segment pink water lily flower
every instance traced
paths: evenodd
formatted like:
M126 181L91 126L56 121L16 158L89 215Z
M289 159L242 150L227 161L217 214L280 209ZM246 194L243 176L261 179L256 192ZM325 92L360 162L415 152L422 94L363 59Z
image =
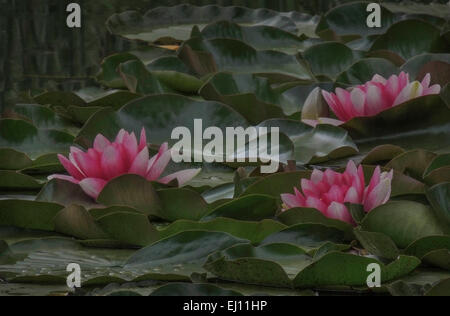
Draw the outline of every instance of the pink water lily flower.
M303 208L313 208L318 210L327 217L340 220L351 224L355 224L345 203L358 204L363 205L366 212L369 212L379 206L388 202L391 194L391 184L393 177L393 169L389 172L381 172L381 167L377 167L368 186L366 187L362 166L357 167L353 161L350 161L344 173L339 173L329 169L323 172L316 169L313 172L310 180L306 179L301 180L301 192L296 188L294 188L294 194L282 194L281 198L284 204L284 210L298 207Z
M381 112L408 101L415 98L427 95L436 94L440 93L441 88L438 84L430 86L431 77L428 73L421 82L417 81L409 82L409 75L402 71L398 76L393 74L388 80L377 74L367 83L352 88L348 90L337 88L334 94L326 91L322 91L323 96L330 107L339 120L346 122L355 117L374 116Z
M72 146L68 159L62 155L58 155L59 160L70 175L71 176L55 174L49 177L49 180L54 179L66 180L79 185L85 193L95 199L97 199L100 193L109 181L119 176L126 174L135 174L143 177L150 181L156 181L160 183L167 184L176 179L180 186L195 177L200 171L200 169L193 169L185 170L160 178L171 159L171 153L167 143L162 144L158 153L150 159L147 145L145 129L142 129L139 143L134 133L129 133L122 129L118 134L114 142L110 142L107 138L100 134L96 136L94 143L94 147L89 149L85 152L78 148Z

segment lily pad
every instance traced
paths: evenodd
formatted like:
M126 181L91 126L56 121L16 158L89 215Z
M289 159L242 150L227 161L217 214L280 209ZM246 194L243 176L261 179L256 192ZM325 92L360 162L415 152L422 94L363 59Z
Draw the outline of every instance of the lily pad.
M421 238L437 235L445 235L448 231L437 218L431 208L420 203L409 201L391 201L384 205L380 206L369 213L363 221L361 225L363 230L371 232L377 232L382 233L390 237L400 249L406 248L412 243Z
M281 52L269 50L259 51L243 42L232 39L216 39L208 40L198 37L194 37L184 43L179 52L179 57L200 76L204 76L210 74L218 72L231 72L239 74L246 73L254 73L269 78L270 81L279 83L292 81L311 82L313 77L307 69L293 56Z
M114 138L121 128L126 128L129 132L133 131L138 135L143 126L147 131L147 135L151 135L150 141L154 144L161 144L167 141L171 140L171 136L174 126L187 127L193 134L194 128L194 119L201 119L210 126L215 126L221 128L239 126L246 127L249 125L242 116L227 106L216 102L211 102L199 101L179 95L156 95L152 96L147 96L129 103L116 112L106 109L96 113L83 128L78 135L76 141L86 147L91 147L95 136L100 133L107 137Z
M0 225L7 226L13 226L23 228L39 230L52 231L54 230L54 217L59 211L63 209L62 205L44 202L21 200L0 200Z
M255 244L259 243L267 236L286 228L286 226L278 222L269 219L258 222L244 221L227 218L217 218L210 221L200 222L181 220L177 221L160 231L160 237L165 238L179 233L183 231L194 230L211 231L224 232L239 238L248 240Z
M38 129L31 124L23 120L9 119L0 119L0 147L13 149L25 153L32 159L39 157L40 155L52 152L67 152L73 141L74 137L62 131L52 130Z
M186 4L172 7L160 7L147 12L143 15L136 11L128 11L111 16L106 23L109 30L114 34L123 36L129 39L134 39L143 40L149 42L154 42L161 38L170 38L178 40L185 40L190 37L192 28L195 26L203 27L208 23L225 20L236 23L241 23L247 25L255 24L262 25L268 25L283 29L292 32L296 32L297 28L295 23L288 17L284 16L288 14L265 9L252 9L240 7L221 7L214 5L199 7Z
M250 195L246 195L221 205L203 217L203 221L209 220L220 217L230 218L240 220L257 221L274 217L277 210L277 204L275 199L270 196L258 194L254 194Z
M440 30L434 26L424 21L410 19L395 23L382 35L375 41L371 49L372 51L376 50L385 49L390 50L398 54L404 58L408 59L423 53L443 53L448 52L448 48L446 44L440 36Z
M308 62L312 70L315 75L323 75L333 79L338 75L350 67L355 62L362 57L360 53L354 51L342 43L334 42L327 42L323 43L320 43L309 48L302 53L302 57Z
M143 213L141 214L158 216L161 211L161 202L152 183L139 176L129 174L131 175L126 175L120 176L108 182L98 197L97 201L106 206L131 206Z
M328 40L336 40L340 39L344 41L348 41L357 38L377 34L383 34L395 20L394 14L382 6L381 9L381 27L377 28L371 28L367 27L367 10L368 2L357 2L355 3L350 3L335 7L324 15L317 26L316 33L321 37Z
M450 144L440 140L449 139L450 110L441 98L437 95L430 95L411 100L372 117L363 117L355 118L341 126L349 131L350 135L363 152L378 145L387 143L399 146L406 149L414 149L421 148L429 150L448 150Z

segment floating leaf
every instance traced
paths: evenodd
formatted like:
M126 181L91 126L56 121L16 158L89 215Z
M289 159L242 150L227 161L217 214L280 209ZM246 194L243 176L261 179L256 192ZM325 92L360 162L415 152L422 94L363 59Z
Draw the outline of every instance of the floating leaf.
M97 201L106 206L131 206L146 215L151 215L158 216L161 211L161 203L152 183L137 175L128 174L130 175L126 175L120 176L108 182L100 194Z
M399 248L405 248L415 241L423 237L446 234L446 230L435 216L431 208L420 203L408 201L392 201L373 210L368 214L362 223L362 229L366 231L383 233L391 238Z
M288 14L265 9L252 9L240 7L221 7L214 5L199 7L186 4L172 7L161 7L148 11L143 15L135 11L127 11L120 14L116 14L110 17L107 22L108 29L114 34L123 36L129 39L137 39L149 42L154 42L161 38L170 38L178 40L185 40L190 37L192 28L195 26L202 28L206 24L224 20L236 23L241 23L247 25L255 24L262 25L268 25L283 29L291 32L295 32L297 28L295 23L287 16Z
M293 81L310 82L314 79L307 69L293 56L280 52L268 50L264 51L259 51L241 41L230 39L216 39L208 40L196 37L184 42L179 52L179 57L199 75L204 76L209 74L218 72L249 73L254 73L268 78L272 82L280 82L278 83Z
M395 23L382 35L375 41L371 49L372 51L382 49L390 50L397 53L404 58L408 59L423 53L443 53L448 51L446 45L440 37L440 30L434 26L426 22L419 20L414 20L410 19Z
M40 230L53 231L54 229L54 217L63 207L57 204L42 202L22 200L0 200L0 225Z
M182 220L177 221L160 231L160 237L165 238L174 235L183 231L193 230L212 231L224 232L237 237L248 240L255 244L259 243L267 236L286 228L286 226L273 220L263 220L259 222L241 221L229 218L217 218L210 221L202 222L198 222Z
M270 196L258 194L253 194L251 195L247 195L221 205L206 215L202 220L209 220L220 217L230 218L239 220L256 221L274 217L277 210L276 200Z

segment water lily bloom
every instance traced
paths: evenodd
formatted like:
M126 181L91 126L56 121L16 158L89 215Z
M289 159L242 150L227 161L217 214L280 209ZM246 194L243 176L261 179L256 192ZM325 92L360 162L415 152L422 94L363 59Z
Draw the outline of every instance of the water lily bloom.
M368 186L366 186L362 166L357 167L353 161L350 161L344 173L339 173L329 169L323 172L315 168L310 179L301 179L301 191L294 187L294 194L282 194L281 197L284 204L284 210L298 207L303 208L313 208L318 210L326 216L330 218L337 219L349 223L354 224L352 217L345 203L358 204L363 205L365 211L368 212L379 206L388 202L391 194L391 184L393 177L393 169L389 172L381 172L381 167L377 167Z
M430 86L431 77L428 73L421 82L418 81L410 82L408 73L402 72L398 75L392 75L388 80L377 74L367 83L346 90L338 87L334 93L330 93L326 91L322 91L322 95L338 119L344 122L348 121L355 117L374 116L381 112L408 101L415 98L422 96L440 93L441 88L438 84Z
M142 129L139 142L134 133L129 133L122 129L118 134L114 142L110 142L107 138L100 134L96 136L93 148L88 149L86 153L78 148L72 146L68 158L62 155L58 155L59 160L70 175L61 175L57 174L49 177L49 180L54 179L66 180L79 185L85 193L95 199L97 199L100 193L109 181L119 176L126 174L135 174L143 177L150 181L156 181L160 183L167 184L176 179L180 186L195 177L200 171L200 169L193 169L185 170L160 178L171 159L171 153L167 143L162 144L157 155L150 158L147 146L145 129Z

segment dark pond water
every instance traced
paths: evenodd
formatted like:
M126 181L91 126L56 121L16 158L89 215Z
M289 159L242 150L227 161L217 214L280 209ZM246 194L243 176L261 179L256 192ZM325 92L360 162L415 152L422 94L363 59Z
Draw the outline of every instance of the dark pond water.
M297 10L314 14L320 14L341 3L348 2L353 0L221 0L217 1L195 0L188 1L172 0L76 0L0 0L0 110L17 102L27 102L27 91L37 89L55 89L72 90L96 83L92 80L103 57L114 52L129 49L132 44L109 34L104 26L106 19L114 13L132 9L144 11L159 6L169 6L185 3L200 5L217 4L225 6L236 5L258 8L263 7L281 11ZM66 5L72 1L81 4L83 15L83 25L81 29L70 29L66 27Z

